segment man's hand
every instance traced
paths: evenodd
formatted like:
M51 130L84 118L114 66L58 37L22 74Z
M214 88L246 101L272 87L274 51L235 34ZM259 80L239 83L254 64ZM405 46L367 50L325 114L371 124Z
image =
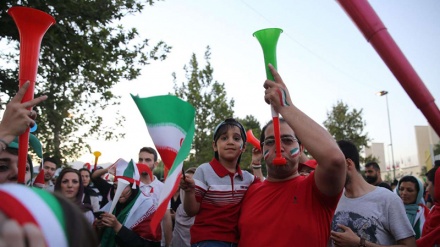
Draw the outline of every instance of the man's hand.
M250 164L255 165L261 165L262 156L262 151L254 147L253 149L252 147L252 163Z
M115 215L105 212L101 215L101 217L102 225L106 227L110 227L114 229L115 233L118 233L121 228L122 228L122 224L118 221Z
M38 114L33 110L29 110L27 109L32 108L36 105L47 99L47 96L41 96L32 100L25 102L21 103L24 96L29 87L30 83L28 82L24 83L15 96L11 100L7 105L2 120L0 124L0 137L8 143L12 141L15 137L20 135L24 133L29 127L35 126L35 120Z
M348 247L352 246L355 247L359 245L360 241L360 237L355 234L350 228L343 225L338 224L337 226L343 231L341 232L331 231L331 238L333 242L334 246L341 247Z
M46 246L46 241L44 236L41 230L35 225L30 223L20 226L16 221L12 220L7 220L3 225L0 234L0 246L5 247L26 247L24 246L33 247L37 247Z
M266 80L264 84L265 92L265 101L273 107L277 111L275 112L280 112L280 108L292 105L292 104L289 92L281 77L273 66L269 64L269 67L274 78L274 81Z
M195 187L195 182L190 175L184 174L181 179L180 184L180 188L186 192L190 192L194 191Z

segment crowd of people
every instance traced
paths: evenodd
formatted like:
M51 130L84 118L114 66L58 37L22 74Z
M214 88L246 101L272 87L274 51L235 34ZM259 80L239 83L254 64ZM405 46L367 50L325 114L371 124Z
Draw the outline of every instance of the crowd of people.
M20 102L30 83L25 83L7 106L0 124L0 246L135 246L211 247L260 246L418 246L425 247L440 246L440 160L428 171L426 185L415 176L409 175L403 177L392 186L381 180L380 167L376 162L367 163L363 175L359 159L359 151L350 140L336 140L322 127L293 104L288 90L278 72L269 64L274 80L265 80L265 99L282 117L267 123L262 129L259 146L252 149L252 173L240 168L241 155L246 150L246 132L242 124L233 118L226 118L213 131L213 159L199 166L188 168L182 176L179 190L173 196L158 228L152 230L150 223L157 209L161 192L164 185L153 173L158 164L158 154L153 147L140 148L137 161L120 159L108 167L97 170L64 168L53 182L55 171L60 165L54 158L44 156L39 176L32 175L32 161L28 155L24 185L18 184L18 144L16 137L35 124L36 112L27 110L48 98L43 96L24 103ZM34 140L30 145L40 158L41 147ZM263 162L268 170L266 176L261 172ZM104 178L109 174L114 176L113 182ZM284 164L280 164L278 154L282 155ZM305 148L313 158L305 156Z

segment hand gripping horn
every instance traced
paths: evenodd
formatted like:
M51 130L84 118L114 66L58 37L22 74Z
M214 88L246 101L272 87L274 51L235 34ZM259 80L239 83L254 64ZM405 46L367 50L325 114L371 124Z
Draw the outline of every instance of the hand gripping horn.
M8 13L13 19L19 31L20 41L20 52L19 75L19 86L21 87L26 81L30 81L30 85L21 102L26 102L32 100L34 96L34 90L38 67L38 62L40 51L41 42L44 35L51 25L55 24L55 19L50 15L37 9L16 6L9 9ZM25 178L29 136L29 127L23 134L19 136L18 165L18 183L26 183ZM31 106L28 110L32 110Z

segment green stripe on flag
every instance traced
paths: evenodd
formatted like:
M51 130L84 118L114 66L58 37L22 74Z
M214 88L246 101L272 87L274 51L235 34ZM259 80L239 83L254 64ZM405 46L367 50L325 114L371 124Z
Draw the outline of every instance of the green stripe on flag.
M123 175L124 177L133 178L134 176L134 167L133 160L130 160L130 161L127 166L125 170L124 171Z
M194 107L190 104L173 95L169 95L157 96L145 98L141 98L137 96L131 95L133 99L138 107L147 125L175 125L184 130L185 133L194 118L195 114Z
M171 95L153 96L154 97L141 98L137 96L131 95L145 121L151 136L152 126L166 126L178 128L181 132L185 133L185 137L173 163L169 171L170 174L175 170L177 165L184 161L190 152L195 130L195 109L191 104L175 96ZM156 141L153 138L153 142L157 145Z
M48 206L52 211L58 220L62 228L66 238L67 238L67 230L64 217L63 210L60 204L54 196L53 196L48 192L42 189L38 188L32 188L32 190L42 198L42 199Z

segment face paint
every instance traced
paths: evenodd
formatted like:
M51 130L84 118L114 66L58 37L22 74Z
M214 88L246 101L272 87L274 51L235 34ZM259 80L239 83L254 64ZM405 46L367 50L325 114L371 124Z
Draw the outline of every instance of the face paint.
M243 150L243 144L240 144L240 150Z
M287 95L285 90L281 88L282 89L278 88L277 92L280 99L281 106L289 106L288 102L287 101Z
M293 158L297 157L300 153L300 152L299 148L292 148L294 149L290 150L290 156Z
M268 158L269 154L269 150L266 150L264 153L264 159L266 160Z

